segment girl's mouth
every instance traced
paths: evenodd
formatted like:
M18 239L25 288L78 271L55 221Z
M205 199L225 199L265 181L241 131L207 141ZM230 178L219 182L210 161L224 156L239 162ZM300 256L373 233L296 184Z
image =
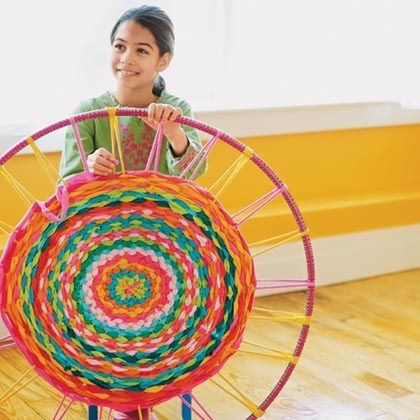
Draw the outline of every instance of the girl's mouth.
M138 74L140 73L125 69L117 69L123 77L130 77L140 75Z

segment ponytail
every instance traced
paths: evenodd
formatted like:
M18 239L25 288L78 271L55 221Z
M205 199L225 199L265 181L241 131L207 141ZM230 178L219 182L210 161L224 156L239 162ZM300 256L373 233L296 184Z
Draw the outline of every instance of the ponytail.
M152 92L155 95L160 97L162 93L166 86L166 84L164 78L160 75L158 75L155 80L153 85Z

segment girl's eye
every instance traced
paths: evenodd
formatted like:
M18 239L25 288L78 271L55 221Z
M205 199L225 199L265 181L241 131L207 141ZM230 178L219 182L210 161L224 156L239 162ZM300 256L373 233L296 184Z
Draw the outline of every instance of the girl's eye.
M139 48L137 51L141 54L149 54L148 51L142 48Z
M114 45L114 48L117 49L122 49L125 47L121 44L118 44L118 43Z

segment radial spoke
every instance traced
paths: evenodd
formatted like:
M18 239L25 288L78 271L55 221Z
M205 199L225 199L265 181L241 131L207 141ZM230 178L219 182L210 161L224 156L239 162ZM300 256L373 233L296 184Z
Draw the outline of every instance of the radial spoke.
M307 279L257 279L257 285L256 289L260 290L267 289L288 288L292 288L305 286L307 287L314 286L314 281Z
M190 175L189 180L194 179L200 168L203 164L206 158L215 145L221 133L217 133L216 135L212 137L200 151L189 163L180 175L181 178L184 178L190 169L196 164L194 172Z
M4 232L6 235L10 235L14 230L15 232L15 228L8 224L0 220L0 231Z
M205 420L207 419L196 409L193 406L190 402L185 399L183 395L179 395L179 397L183 403L191 409L200 419ZM192 398L207 417L209 420L213 420L213 418L200 402L191 394Z
M267 309L261 308L254 308L254 310L265 312L272 315L251 315L249 319L270 320L281 322L288 322L300 324L305 325L309 325L311 321L311 317L301 313L286 312Z
M54 188L57 186L57 179L63 184L67 186L66 182L60 175L57 169L40 149L32 137L28 137L26 141L31 148L40 165L42 169L45 173L50 182Z
M282 234L275 237L268 238L264 240L255 242L249 245L250 248L259 246L276 240L280 240L279 241L268 247L254 253L251 257L255 257L267 252L283 244L288 242L302 237L308 234L309 230L307 228L305 231L301 231L297 230Z
M67 396L64 396L60 404L57 409L55 414L52 420L59 420L63 419L65 415L70 408L74 401L75 400L71 399L65 405L64 402ZM64 408L63 412L60 415L61 408Z
M160 157L160 152L162 143L163 131L163 125L160 123L157 128L155 137L153 143L152 148L149 155L145 170L150 170L150 169L153 163L153 171L155 172L157 171Z
M0 404L6 401L21 389L23 388L32 381L39 376L36 374L28 380L22 384L20 386L20 382L26 377L34 370L34 366L33 366L27 370L7 391L0 396Z
M260 417L266 413L259 408L260 407L249 398L237 387L223 375L219 371L218 376L232 388L232 391L225 386L219 383L213 378L209 380L229 395L251 411L256 417Z
M241 155L238 158L213 184L209 189L215 196L217 198L223 193L232 182L242 169L249 161L253 155L253 151L249 148L245 148Z
M289 352L283 352L271 347L252 342L243 339L243 343L249 345L253 347L260 348L268 351L268 353L266 352L251 351L243 349L242 348L238 350L241 353L251 354L261 356L279 358L277 359L285 360L291 363L296 364L299 359L299 357Z
M287 188L284 184L279 188L277 188L259 198L234 214L231 218L235 218L247 211L249 212L240 220L236 223L239 225L246 221L258 211L264 207L268 204L275 198L283 192Z
M107 108L109 119L109 124L111 141L112 153L113 156L116 157L115 144L117 145L119 157L122 173L125 174L125 166L123 157L121 137L120 132L118 119L117 114L117 107L109 107Z
M4 177L6 181L8 181L22 199L30 206L31 206L33 202L37 201L37 200L32 193L23 186L17 179L13 177L10 173L5 167L4 165L0 165L0 172Z

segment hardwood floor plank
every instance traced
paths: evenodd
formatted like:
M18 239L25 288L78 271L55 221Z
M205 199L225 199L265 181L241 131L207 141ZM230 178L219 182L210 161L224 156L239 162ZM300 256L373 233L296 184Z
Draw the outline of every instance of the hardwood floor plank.
M265 414L264 419L287 420L313 419L320 420L352 419L371 420L418 420L420 416L420 311L418 301L420 293L420 269L406 272L321 288L317 292L313 321L309 337L295 371L285 388ZM260 404L278 380L285 367L285 362L277 359L237 353L227 363L222 371L252 400ZM0 406L0 419L51 419L62 395L41 379L37 379ZM246 339L285 351L290 351L294 348L300 329L298 325L265 320L251 319L245 333ZM230 420L243 419L249 414L248 410L210 382L206 382L195 389L194 393L217 420ZM6 390L30 366L16 348L0 351L0 392ZM303 312L305 297L301 291L287 294L271 296L256 299L256 305L268 308L299 313ZM171 420L180 419L180 401L175 399L156 408L161 420ZM86 418L86 407L76 402L64 419L76 420Z

